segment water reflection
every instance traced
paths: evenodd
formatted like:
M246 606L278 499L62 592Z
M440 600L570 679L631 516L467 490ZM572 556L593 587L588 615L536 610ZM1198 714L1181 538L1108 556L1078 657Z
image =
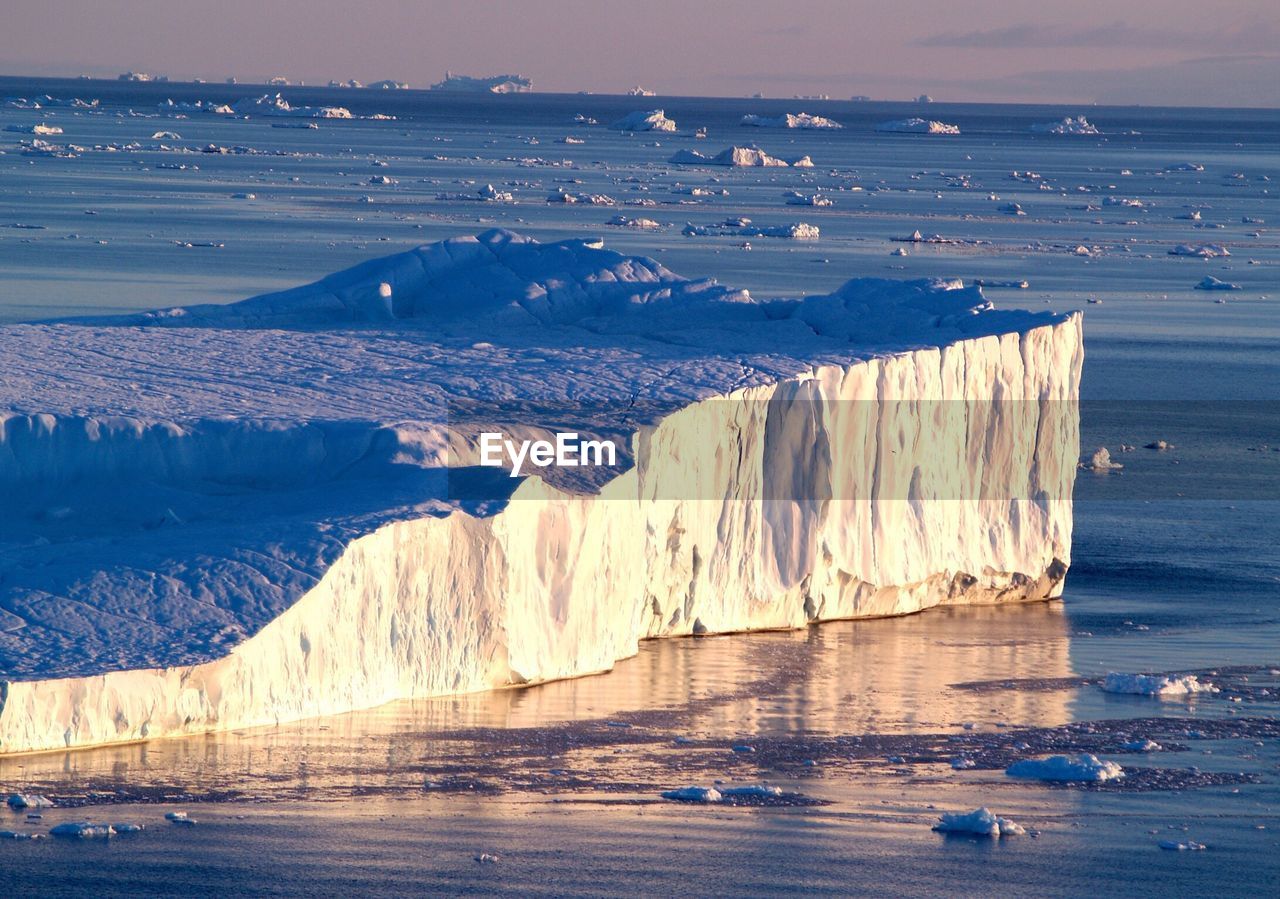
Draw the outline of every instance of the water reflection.
M39 786L70 795L96 791L159 799L193 795L214 798L350 796L372 791L417 790L443 770L458 779L502 754L504 784L535 785L539 771L571 766L597 783L632 774L640 758L627 752L671 745L676 736L706 740L780 736L935 733L959 729L968 721L982 728L1004 723L1047 727L1067 721L1069 692L1048 690L959 691L951 685L979 680L1064 677L1071 674L1066 620L1059 602L1018 606L944 608L905 618L836 622L803 630L650 642L606 675L488 693L391 704L379 709L276 727L0 760L0 782L11 788Z

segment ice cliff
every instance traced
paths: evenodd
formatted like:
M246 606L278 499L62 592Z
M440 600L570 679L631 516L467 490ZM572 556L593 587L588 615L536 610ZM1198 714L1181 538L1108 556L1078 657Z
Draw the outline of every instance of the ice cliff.
M1058 595L1070 560L1071 492L1079 443L1074 405L1082 360L1079 316L995 310L978 289L953 282L854 279L828 295L762 301L711 281L685 280L649 258L623 256L581 239L544 244L499 230L373 260L309 285L232 304L0 327L0 659L0 752L46 750L281 722L408 699L605 671L646 638L782 627L841 617L910 613L942 603L1018 601ZM543 434L566 430L618 438L625 456L613 469L516 477L477 464L477 433Z

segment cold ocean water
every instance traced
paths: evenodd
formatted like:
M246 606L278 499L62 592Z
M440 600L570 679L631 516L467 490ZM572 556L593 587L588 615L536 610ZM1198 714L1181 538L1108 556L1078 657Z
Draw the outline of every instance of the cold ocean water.
M0 131L0 322L231 300L304 282L379 254L500 225L544 239L600 234L611 248L653 256L685 276L713 276L764 297L829 291L851 276L980 278L996 304L1086 312L1083 451L1106 445L1123 470L1079 473L1072 566L1063 601L1022 607L942 609L909 618L832 623L802 631L651 643L608 675L491 694L420 702L272 729L0 760L0 788L54 797L58 808L0 812L0 830L42 834L62 820L138 822L148 829L108 840L0 841L0 872L16 889L46 894L239 890L252 894L452 892L571 893L960 893L1256 895L1275 889L1280 851L1280 353L1280 111L943 105L558 95L434 96L418 92L284 88L293 104L334 104L395 121L270 119L158 116L163 99L233 101L258 91L242 86L0 79L0 97L101 99L98 109L0 107L0 126L58 125L60 136ZM1002 772L1016 758L1085 750L1127 766L1125 779L1080 787L1015 780ZM781 158L810 154L814 169L682 169L665 161L680 148L710 153L750 142ZM1194 673L1220 692L1165 698L1104 692L1099 681L1108 672ZM1035 833L996 840L931 832L939 814L986 806ZM819 240L682 236L682 228L745 215L763 227L803 222L821 227ZM663 790L716 783L781 787L732 802L692 805L660 798ZM740 116L807 111L845 124L835 132L740 127ZM634 110L660 107L680 125L679 134L618 133L607 125ZM914 115L960 125L960 136L876 133L875 124ZM1084 112L1103 136L1032 134L1029 126ZM546 202L559 190L612 197L614 206ZM829 195L831 207L786 205L789 191ZM1171 255L1182 244L1227 246L1230 256ZM512 195L511 203L469 199L487 184ZM1239 285L1240 291L1194 290L1206 275ZM652 230L607 224L616 215L654 220ZM1204 844L1206 850L1161 850L1161 841ZM916 231L943 241L898 242ZM164 820L183 809L198 825ZM1126 748L1148 738L1160 751Z

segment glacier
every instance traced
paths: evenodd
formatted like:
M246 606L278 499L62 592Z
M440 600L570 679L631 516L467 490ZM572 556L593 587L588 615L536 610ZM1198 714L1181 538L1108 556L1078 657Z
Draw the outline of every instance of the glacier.
M1071 556L1071 494L1080 442L1075 404L1083 359L1080 315L995 309L978 288L957 281L853 279L828 295L764 299L714 281L684 279L652 259L605 250L598 238L544 243L500 229L375 259L301 287L234 303L0 327L0 496L0 753L50 750L278 723L405 700L604 672L650 638L798 627L826 619L908 614L942 604L1037 600L1060 595ZM496 429L526 437L567 430L618 439L625 457L614 469L511 476L478 464L477 435Z

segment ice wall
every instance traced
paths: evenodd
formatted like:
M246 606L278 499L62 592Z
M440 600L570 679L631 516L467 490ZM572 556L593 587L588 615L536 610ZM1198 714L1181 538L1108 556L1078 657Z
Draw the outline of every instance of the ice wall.
M909 613L947 602L1002 602L1058 596L1070 559L1071 501L1079 435L1071 404L1077 394L1082 358L1080 318L1075 315L1017 333L983 336L840 365L820 365L796 376L692 402L634 434L635 466L594 494L565 494L538 478L527 478L495 515L448 514L392 521L350 541L298 602L223 657L202 664L0 684L0 753L45 750L283 722L395 701L605 671L651 637L799 626L822 619Z

